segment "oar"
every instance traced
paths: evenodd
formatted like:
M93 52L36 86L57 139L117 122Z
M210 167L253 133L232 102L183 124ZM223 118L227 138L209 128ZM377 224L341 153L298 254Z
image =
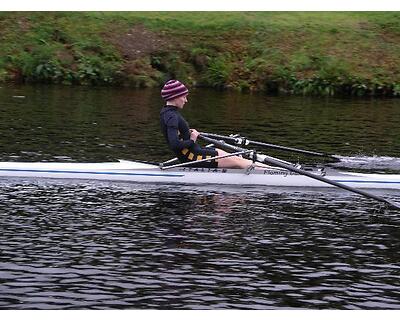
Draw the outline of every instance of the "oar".
M300 174L326 183L349 191L355 193L359 194L365 197L369 198L385 203L391 207L400 210L400 205L399 205L384 198L370 193L363 190L356 189L341 183L314 174L284 163L268 156L260 154L256 154L256 160L263 163L286 169L286 170ZM238 152L248 150L246 149L228 144L225 142L210 138L203 135L199 135L200 138L217 146L221 148L225 148L229 150Z
M238 145L246 146L247 145L252 145L264 147L274 149L285 151L300 153L302 154L322 157L326 158L330 158L336 161L340 161L340 159L332 155L325 153L300 149L298 148L288 147L261 142L250 140L245 137L237 136L239 135L227 136L210 133L200 133L204 136L217 139L222 139L226 141L229 141Z

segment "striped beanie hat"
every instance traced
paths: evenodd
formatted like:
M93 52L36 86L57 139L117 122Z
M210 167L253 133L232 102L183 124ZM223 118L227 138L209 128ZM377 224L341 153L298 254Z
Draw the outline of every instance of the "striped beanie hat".
M178 97L188 94L188 90L184 84L177 80L170 80L165 83L165 84L161 91L161 95L164 100L167 101L171 100Z

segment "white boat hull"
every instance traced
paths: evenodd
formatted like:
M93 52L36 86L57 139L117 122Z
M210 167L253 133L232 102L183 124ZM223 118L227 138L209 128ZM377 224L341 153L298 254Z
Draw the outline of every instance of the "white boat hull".
M183 167L167 170L161 170L158 166L145 163L125 161L105 163L64 163L42 162L31 163L23 162L0 162L0 177L23 177L69 179L103 180L159 184L208 184L266 186L299 187L333 187L333 186L311 178L281 170L274 169L262 170L254 170L249 173L245 170L229 169L202 169ZM355 188L378 189L400 189L400 174L367 174L332 171L328 171L324 176L329 179ZM315 170L314 174L324 174Z

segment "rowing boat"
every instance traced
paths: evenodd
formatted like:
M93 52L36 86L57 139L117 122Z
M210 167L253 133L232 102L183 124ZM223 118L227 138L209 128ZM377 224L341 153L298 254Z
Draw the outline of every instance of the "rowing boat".
M164 184L191 184L195 185L204 184L234 185L241 186L271 186L294 187L332 187L332 185L284 169L272 167L263 169L256 168L244 169L223 169L195 168L187 166L175 167L166 170L155 164L143 162L118 160L118 162L92 163L22 162L0 162L0 177L23 177L69 179L101 180L120 181L139 183ZM302 168L314 174L351 187L373 189L400 189L400 174L372 174L338 171L328 168Z
M69 179L102 180L157 184L218 185L291 187L337 187L377 201L393 209L400 210L400 205L388 199L360 189L400 189L400 174L380 174L348 172L322 168L303 168L302 166L263 154L255 150L246 149L241 146L253 145L325 158L337 161L341 160L326 153L304 150L297 148L280 146L251 140L237 135L224 136L215 134L201 133L198 137L214 146L234 153L219 155L205 159L200 159L187 163L173 164L179 159L175 158L159 164L145 162L120 160L116 162L94 163L14 162L0 162L0 177L19 177ZM204 168L205 162L211 161L234 156L240 156L253 160L253 165L243 169L209 168ZM236 146L225 142L228 141L240 146Z

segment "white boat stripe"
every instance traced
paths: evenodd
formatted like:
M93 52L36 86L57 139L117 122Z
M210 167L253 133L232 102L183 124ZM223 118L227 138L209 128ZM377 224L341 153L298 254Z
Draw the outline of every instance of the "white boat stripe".
M139 173L117 172L107 172L85 171L78 171L56 170L42 170L14 169L0 169L0 171L7 172L5 171L18 172L27 172L48 173L62 173L83 174L87 174L108 175L119 175L140 176L153 176L178 177L182 177L186 175L182 174L174 174L170 173L166 174L160 173Z

